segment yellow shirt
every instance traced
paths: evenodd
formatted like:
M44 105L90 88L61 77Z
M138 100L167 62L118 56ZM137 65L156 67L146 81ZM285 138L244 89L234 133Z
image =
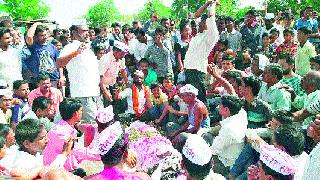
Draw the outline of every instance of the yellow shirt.
M166 94L162 92L160 92L160 97L158 98L154 97L153 93L150 97L150 99L153 105L159 105L163 104L163 103L168 101L168 98Z

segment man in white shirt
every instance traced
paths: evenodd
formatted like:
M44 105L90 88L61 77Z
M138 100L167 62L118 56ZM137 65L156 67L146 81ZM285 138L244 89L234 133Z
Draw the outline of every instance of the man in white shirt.
M241 101L238 97L234 96L222 96L221 103L219 108L219 112L223 119L220 123L220 127L219 134L214 139L211 147L214 155L215 167L213 168L215 172L219 172L221 174L225 176L229 174L230 169L233 165L240 154L244 144L245 132L246 134L248 122L246 110L242 109L242 105Z
M78 22L71 26L70 30L73 35L73 41L67 45L62 49L59 57L57 61L58 67L66 67L68 71L68 75L70 83L70 92L72 97L79 99L82 103L84 110L82 120L88 123L95 123L95 115L102 105L100 97L100 90L99 88L100 78L97 58L94 53L89 47L89 30L87 25L82 22Z
M130 54L133 54L136 60L139 61L143 58L144 58L146 52L149 46L152 45L153 41L153 39L142 30L144 29L139 28L137 29L136 29L134 33L136 37L137 38L133 39L133 43L131 45L130 50Z
M20 53L18 50L10 47L12 43L12 37L10 34L10 30L5 28L0 28L0 44L1 42L0 49L0 79L4 80L8 83L11 88L12 86L14 81L17 80L22 80L22 67Z
M216 2L212 0L208 0L194 15L196 17L200 17L203 12L209 7L209 14L211 17L204 15L201 17L201 21L199 24L199 32L190 42L188 50L186 54L184 64L186 79L187 83L191 84L196 87L199 91L198 99L202 101L206 100L205 94L206 95L205 85L204 80L205 82L205 75L207 72L207 68L208 62L207 58L210 52L215 44L219 38L219 34L216 26L215 19L215 10Z
M127 114L130 114L137 118L141 118L142 116L146 115L147 111L152 107L152 105L150 101L150 91L148 87L143 84L144 75L142 71L137 70L134 74L133 80L134 82L133 86L131 88L127 88L124 90L120 92L116 91L115 94L115 98L118 99L122 99L127 98L128 109L126 111Z
M24 175L24 173L33 174L37 174L40 170L44 168L42 151L46 146L48 142L47 133L43 124L39 121L35 119L27 119L22 121L18 124L16 128L15 135L16 141L19 147L19 149L10 148L16 152L11 152L6 155L1 161L1 165L6 167L11 173L12 169L14 172L19 174ZM62 167L66 160L66 156L70 153L73 142L66 142L64 148L63 152L48 166L53 167Z

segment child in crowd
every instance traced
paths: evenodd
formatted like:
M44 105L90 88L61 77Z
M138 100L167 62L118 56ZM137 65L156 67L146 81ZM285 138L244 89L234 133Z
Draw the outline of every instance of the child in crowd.
M162 92L164 92L168 97L168 102L172 102L174 97L176 94L176 87L173 82L173 77L170 75L166 75L162 83L163 87L162 85Z

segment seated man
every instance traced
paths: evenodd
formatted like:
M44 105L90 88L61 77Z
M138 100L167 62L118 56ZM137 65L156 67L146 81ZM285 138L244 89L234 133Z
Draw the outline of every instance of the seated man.
M12 107L12 99L13 99L11 90L7 89L0 89L0 123L7 124L11 124L11 122L12 112L10 108Z
M64 143L71 139L74 141L77 139L77 135L78 131L76 129L80 122L82 115L83 110L82 105L80 101L72 98L62 101L59 108L62 119L48 132L48 144L43 151L44 159L44 164L47 165L51 164L56 158L59 155L63 152ZM86 160L100 160L99 156L91 154L86 148L82 147L81 148L79 144L75 144L75 146L67 157L67 159L64 164L64 168L69 171L76 170L81 161Z
M281 127L283 125L291 125L293 120L292 115L290 112L283 110L277 110L272 114L272 118L267 125L266 128L248 129L246 133L247 141L242 149L240 154L232 168L230 170L230 179L233 180L237 178L242 180L247 178L246 169L251 165L256 163L259 155L254 149L256 146L254 139L258 139L256 138L262 139L268 142L272 139L273 132L275 132L277 128Z
M281 109L290 111L291 109L291 97L290 93L283 89L279 89L282 85L280 82L283 76L283 71L281 66L277 64L270 64L265 67L263 74L263 78L262 79L264 83L263 83L258 95L258 97L267 102L270 104L273 111L276 110Z
M51 99L52 104L54 109L54 112L57 112L59 108L59 104L62 102L63 98L62 93L57 89L53 87L51 87L51 84L50 79L48 75L40 74L38 78L38 84L39 82L38 88L30 92L29 96L28 97L28 101L30 105L31 106L32 106L33 100L38 97L40 96L44 96L50 99ZM52 117L49 118L52 119L55 114L56 113L54 113Z
M168 102L168 96L164 93L161 90L161 84L160 84L157 82L153 82L150 87L152 93L150 97L150 100L153 105L153 107L149 110L150 120L154 120L159 118L162 114L165 108L169 105Z
M16 171L20 174L26 173L31 174L37 173L44 167L43 162L43 157L41 154L43 150L46 146L48 142L47 133L43 124L41 124L38 120L34 119L26 119L26 120L19 122L16 128L15 135L16 141L20 149L14 153L10 153L12 161L8 166L7 169ZM64 147L60 155L55 158L51 163L47 164L47 166L56 167L62 167L66 159L66 155L69 154L71 146L72 146L72 142L64 143Z
M212 161L212 154L209 145L199 136L194 134L190 134L186 140L182 149L182 155L183 161L182 159L181 165L182 167L185 171L184 175L180 175L176 178L179 180L186 178L184 179L205 179L224 180L225 178L219 174L214 173L212 169L213 164Z
M242 109L242 102L238 97L234 96L221 96L221 102L219 108L219 112L223 119L218 126L220 126L219 134L213 140L211 147L214 155L215 167L213 168L215 172L218 172L223 175L226 176L240 154L244 144L245 133L246 133L248 124L247 115L246 111Z
M271 120L271 115L272 111L270 105L264 101L258 98L257 98L259 91L261 87L261 82L257 77L253 76L248 76L250 77L246 77L242 78L243 85L242 86L242 93L244 96L245 102L244 109L246 110L248 119L248 128L258 128L265 127L266 123Z
M260 159L258 163L258 166L255 166L248 168L248 179L274 179L289 180L293 179L297 169L296 166L296 161L289 155L284 151L275 147L276 146L270 145L263 145L261 148ZM275 159L277 160L275 164Z
M208 112L206 107L204 103L201 101L197 99L198 91L195 87L189 84L186 85L180 88L180 93L181 97L183 100L188 106L188 121L184 124L182 128L170 134L169 137L170 139L174 139L173 142L175 142L179 140L175 137L179 134L183 132L191 133L193 134L197 134L201 128L209 128L210 126L210 120Z
M13 82L13 89L14 93L13 98L19 99L22 103L17 104L16 103L12 109L12 122L15 123L15 124L24 119L33 118L35 117L34 113L32 112L31 108L28 103L28 96L30 91L29 88L28 81L22 80L18 80Z
M47 131L49 131L56 125L52 122L51 122L49 118L53 116L52 115L54 111L54 109L52 105L51 100L46 97L42 96L41 96L34 99L32 107L32 111L36 114L36 116L44 125Z
M292 101L292 106L298 109L302 109L306 108L311 104L320 100L320 73L317 71L311 71L306 74L306 75L302 80L301 85L302 89L307 93L301 96L296 96L295 92L291 90L291 95L294 99L293 103ZM306 130L306 128L312 120L314 117L315 116L310 116L304 120L303 122L303 126Z
M142 71L137 70L134 74L133 81L134 81L132 86L120 92L118 91L115 92L115 99L122 99L127 98L127 101L128 107L125 113L136 118L144 118L141 116L146 116L146 112L152 107L152 105L150 101L150 92L148 87L143 84L144 79L144 75Z

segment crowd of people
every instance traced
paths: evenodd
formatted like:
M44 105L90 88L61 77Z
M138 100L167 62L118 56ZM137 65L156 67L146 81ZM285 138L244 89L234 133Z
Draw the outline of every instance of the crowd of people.
M110 28L88 27L84 20L76 20L69 29L55 29L51 32L48 27L39 22L32 24L24 34L9 21L5 20L0 23L0 177L30 179L40 178L47 179L61 178L66 179L152 179L160 179L162 175L131 170L137 165L137 153L128 147L128 133L123 129L138 120L154 127L164 136L168 138L182 156L181 169L173 179L213 179L314 180L319 179L320 149L320 35L318 24L320 19L313 7L307 7L301 11L298 19L289 8L286 12L261 14L253 9L249 10L241 20L216 15L217 1L209 0L193 14L179 22L152 14L149 21L143 23L135 21L130 24L113 23ZM90 175L81 166L82 161L99 161L103 163L103 171Z

